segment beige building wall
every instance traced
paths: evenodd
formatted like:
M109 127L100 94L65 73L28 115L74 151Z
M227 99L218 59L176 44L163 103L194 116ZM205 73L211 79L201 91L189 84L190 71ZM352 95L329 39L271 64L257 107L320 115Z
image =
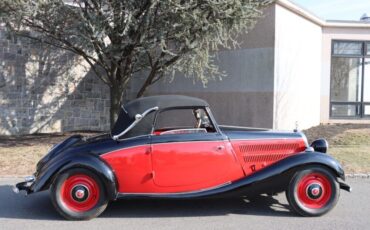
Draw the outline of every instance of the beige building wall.
M369 120L346 120L330 119L329 115L330 111L330 85L331 63L332 41L335 40L365 41L370 41L370 23L368 27L362 27L357 28L353 27L333 27L329 26L323 28L322 42L323 46L322 51L321 90L321 111L320 118L322 123L349 123L347 122L356 123L369 123ZM370 92L370 84L365 84L365 92ZM370 78L370 70L367 70L369 76ZM369 81L366 82L370 83Z
M290 130L296 128L296 123L299 129L304 129L320 124L320 98L321 70L322 30L321 26L310 20L309 20L282 6L277 4L276 7L275 57L274 108L274 129Z
M258 21L257 25L247 34L242 35L238 39L241 43L240 47L236 50L223 50L217 53L217 63L220 67L220 70L225 71L228 75L221 81L210 81L206 88L200 83L187 78L179 74L175 78L174 82L163 81L151 86L145 95L162 94L180 94L193 96L205 99L209 102L216 119L219 124L250 126L272 128L273 122L273 92L274 88L273 84L274 64L274 41L275 9L273 5L265 10L264 17ZM135 93L141 81L133 82L131 89Z

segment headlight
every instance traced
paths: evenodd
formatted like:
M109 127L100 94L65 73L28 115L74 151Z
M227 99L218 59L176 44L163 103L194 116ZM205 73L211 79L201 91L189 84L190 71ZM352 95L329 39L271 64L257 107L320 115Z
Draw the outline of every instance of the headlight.
M324 139L318 139L313 142L312 141L311 147L313 147L315 151L323 153L326 153L328 148L328 142Z

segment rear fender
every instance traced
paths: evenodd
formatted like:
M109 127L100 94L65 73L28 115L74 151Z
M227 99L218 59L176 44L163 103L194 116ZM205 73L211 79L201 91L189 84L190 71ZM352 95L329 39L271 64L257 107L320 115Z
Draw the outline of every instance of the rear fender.
M37 176L35 181L30 188L31 193L42 191L48 189L56 177L62 173L70 169L75 168L85 168L97 174L101 178L103 182L107 192L107 196L112 200L116 199L117 193L117 182L113 171L102 159L97 156L89 154L68 154L67 156L63 156L55 158L51 162L44 166Z

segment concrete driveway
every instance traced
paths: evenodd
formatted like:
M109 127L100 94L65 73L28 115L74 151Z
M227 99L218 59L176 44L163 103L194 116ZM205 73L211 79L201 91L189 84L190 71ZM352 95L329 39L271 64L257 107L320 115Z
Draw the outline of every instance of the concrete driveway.
M2 178L0 182L0 229L87 229L91 230L96 229L174 229L178 230L185 229L286 229L310 230L315 229L370 229L370 179L348 179L348 183L352 186L354 191L350 193L342 191L340 199L335 209L323 217L313 218L298 217L289 210L284 194L272 197L262 197L253 201L239 199L227 200L193 200L181 201L147 200L121 200L110 204L101 217L88 221L66 221L57 214L49 200L48 191L26 197L12 192L11 185L20 180L12 178L8 179Z

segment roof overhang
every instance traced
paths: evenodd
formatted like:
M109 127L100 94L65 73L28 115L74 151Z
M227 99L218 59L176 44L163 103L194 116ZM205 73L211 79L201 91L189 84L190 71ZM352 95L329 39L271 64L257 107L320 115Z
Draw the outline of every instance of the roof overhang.
M370 23L368 22L356 21L326 21L320 18L314 14L303 8L287 0L276 0L276 4L281 6L289 10L306 19L322 27L330 27L351 28L366 28L370 29Z

